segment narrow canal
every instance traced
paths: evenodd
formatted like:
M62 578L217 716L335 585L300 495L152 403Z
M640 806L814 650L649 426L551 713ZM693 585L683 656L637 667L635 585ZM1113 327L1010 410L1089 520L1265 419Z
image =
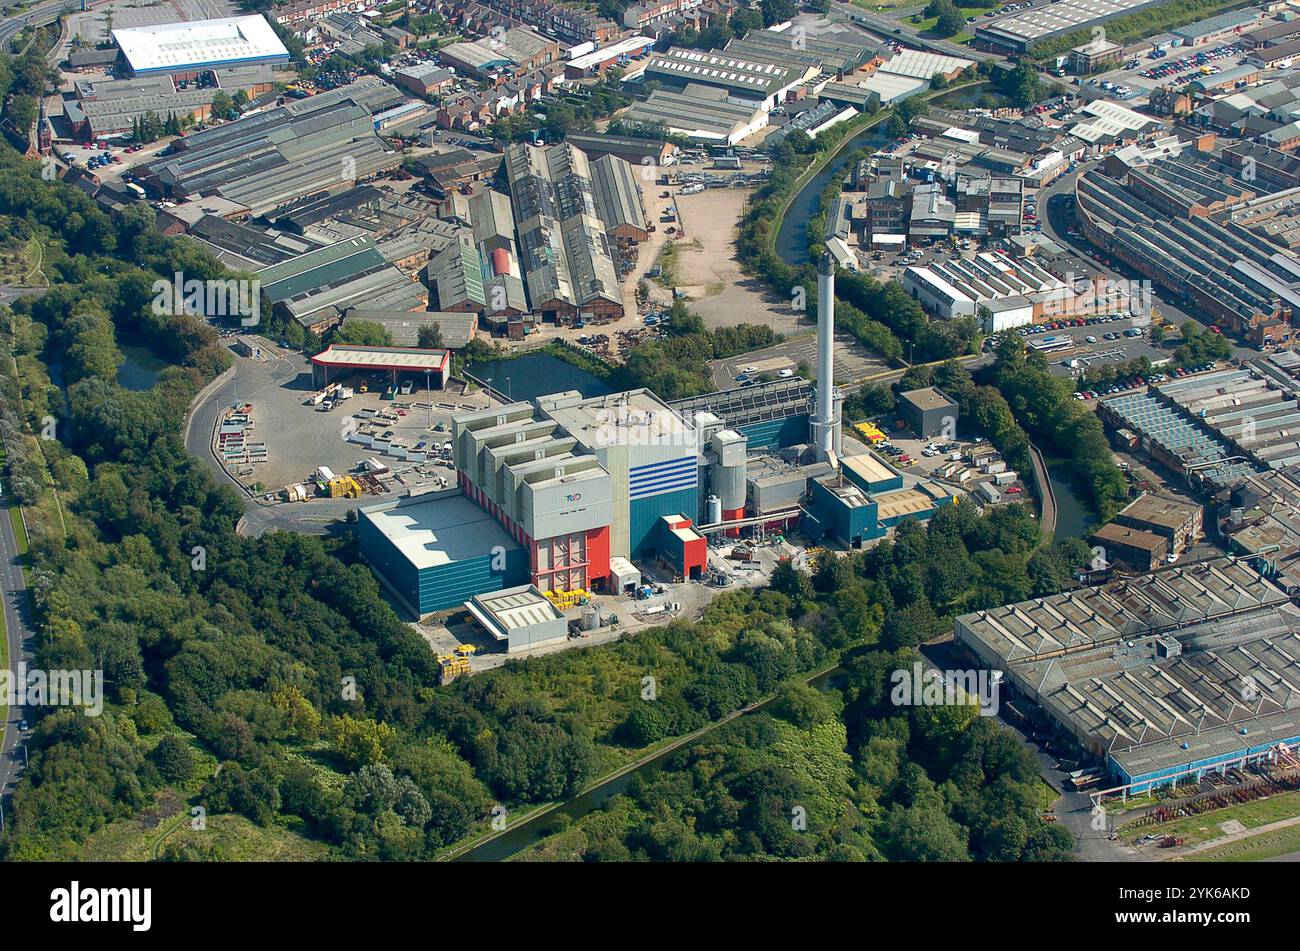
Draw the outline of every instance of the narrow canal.
M686 741L671 747L635 768L597 785L556 808L524 820L504 832L456 857L456 862L499 862L510 858L544 839L555 830L559 816L574 821L601 807L612 798L625 792L635 776L647 776L660 769L670 757L732 720L734 716L703 729ZM838 687L837 678L841 672L838 666L818 674L807 682L822 691ZM762 708L770 701L764 701L738 715L743 716Z

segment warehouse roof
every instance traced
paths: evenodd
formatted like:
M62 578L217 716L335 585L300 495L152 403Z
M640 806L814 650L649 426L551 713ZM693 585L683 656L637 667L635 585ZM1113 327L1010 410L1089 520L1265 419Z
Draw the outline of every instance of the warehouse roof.
M1167 545L1167 541L1163 537L1144 530L1131 528L1113 523L1107 523L1093 533L1093 538L1105 542L1152 552L1159 551Z
M320 287L342 275L360 273L370 268L387 266L387 262L377 250L373 241L367 237L356 237L304 254L285 262L263 269L259 274L263 291L272 303L291 298L300 293Z
M1243 562L1225 557L1168 569L1133 578L964 615L957 620L968 635L1008 662L1044 659L1069 651L1174 629L1192 623L1280 604L1289 599Z
M134 71L165 70L177 71L198 66L277 58L288 60L289 53L263 15L244 16L116 29L111 34Z
M1193 502L1145 492L1117 514L1175 530L1180 529L1200 512L1201 506Z
M716 138L729 138L739 129L752 123L756 117L756 110L752 107L703 97L684 92L655 90L646 101L633 103L625 116L630 122L661 123L670 130Z
M449 69L436 63L429 61L398 69L394 74L426 83L435 83L454 78L454 73Z
M647 79L658 78L671 80L677 83L700 83L767 96L798 81L801 71L783 66L714 53L682 48L673 48L664 53L653 55L644 69Z
M608 229L623 225L645 230L646 225L637 184L631 165L622 159L611 155L605 155L590 162L590 167L599 217Z
M1163 0L1060 0L1054 3L1022 10L1011 15L998 17L978 27L976 33L1007 37L1026 45L1057 35L1083 29L1088 24L1133 12Z
M654 40L644 36L631 36L618 41L608 46L578 56L568 61L567 67L581 71L585 71L622 56L631 55L639 52L647 47L654 45Z
M901 99L928 88L928 81L922 79L878 71L861 83L861 87L878 95L882 103L889 103Z
M331 345L310 359L317 365L420 371L440 371L450 360L449 350L441 349L426 349L410 348Z
M518 546L491 516L455 490L454 494L437 493L432 498L406 500L361 509L362 516L368 518L378 531L383 534L416 569L431 568L485 555L497 548L508 551L518 550Z
M518 65L518 61L514 52L501 44L487 41L456 42L442 48L438 53L443 61L478 72L489 72L499 69Z
M1259 12L1257 8L1251 7L1246 9L1231 11L1174 28L1170 31L1176 36L1191 40L1220 32L1226 29L1257 23L1259 19Z
M973 64L972 60L917 50L906 50L889 60L880 67L881 72L928 80L941 73L945 75L965 69Z
M362 307L354 307L347 310L343 324L346 329L349 322L366 321L380 324L389 334L395 347L413 347L417 346L420 327L436 325L441 333L443 344L447 349L463 349L473 336L477 319L475 313L447 312L419 312L384 310Z
M530 584L486 594L476 595L464 605L476 619L480 621L497 640L508 640L511 631L543 623L564 619L564 615L533 585Z

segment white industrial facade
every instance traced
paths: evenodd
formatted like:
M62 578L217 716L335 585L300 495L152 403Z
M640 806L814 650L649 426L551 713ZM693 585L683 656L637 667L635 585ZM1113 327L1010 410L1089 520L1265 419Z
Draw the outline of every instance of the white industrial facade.
M925 267L908 267L905 271L901 282L904 290L928 311L946 319L957 317L974 316L976 312L976 301L945 280L937 272Z

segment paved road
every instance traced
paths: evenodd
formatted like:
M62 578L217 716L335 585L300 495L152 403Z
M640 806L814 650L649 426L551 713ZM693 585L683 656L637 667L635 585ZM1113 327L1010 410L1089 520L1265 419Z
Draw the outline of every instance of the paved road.
M0 49L8 50L8 45L17 34L30 25L46 25L54 22L62 12L75 9L76 5L70 0L55 0L55 2L41 4L23 13L11 15L6 13L0 23Z
M0 508L0 595L2 599L10 669L16 671L19 661L31 665L34 641L30 603L20 563L18 545L6 506ZM11 704L8 708L0 751L0 809L16 783L23 768L25 754L21 747L29 734L19 730L19 725L26 715L24 709Z
M356 500L312 500L310 517L304 517L300 507L285 505L267 505L250 498L241 485L218 464L212 452L213 432L220 412L237 399L250 402L262 388L284 385L302 373L299 361L279 356L272 358L272 374L269 382L262 378L254 389L245 378L243 387L239 386L240 370L253 365L237 359L233 373L217 385L208 387L196 398L187 421L184 436L187 451L194 457L202 460L216 475L219 480L234 487L244 501L245 516L239 534L255 537L272 530L293 531L308 534L327 534L336 521L357 505ZM275 348L267 346L266 351L276 353Z
M41 296L49 289L42 287L25 287L9 285L0 285L0 306L8 306L20 298L27 296Z

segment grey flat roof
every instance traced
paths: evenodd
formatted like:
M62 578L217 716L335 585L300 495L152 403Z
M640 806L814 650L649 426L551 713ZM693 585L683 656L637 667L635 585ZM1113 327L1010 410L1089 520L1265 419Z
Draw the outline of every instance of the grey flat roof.
M362 508L359 515L367 519L418 569L440 566L488 554L497 546L513 551L519 547L493 518L456 491L451 495L439 494L425 501L420 498Z
M928 387L904 392L899 394L900 398L904 399L920 410L924 411L949 408L957 404L935 387Z

